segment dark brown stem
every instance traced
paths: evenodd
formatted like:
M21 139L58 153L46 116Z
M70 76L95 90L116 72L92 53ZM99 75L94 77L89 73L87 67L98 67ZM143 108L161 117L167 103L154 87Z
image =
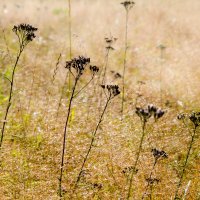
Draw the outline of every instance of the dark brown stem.
M73 191L73 195L74 194L78 184L81 178L81 175L83 170L85 166L85 164L91 151L93 144L95 140L95 137L99 128L100 125L103 120L103 117L110 101L111 99L111 95L110 95L107 100L105 106L98 122L95 130L93 133L91 142L85 157L84 158L82 165L77 178L75 184Z
M142 196L142 200L143 200L146 194L147 190L149 187L151 178L155 167L157 163L158 159L155 159L153 166L148 179L149 179L148 183Z
M142 123L142 136L140 141L139 148L137 155L136 160L133 167L131 174L131 178L130 179L128 192L127 197L126 199L129 200L131 193L133 178L133 176L136 171L136 169L139 159L142 148L142 146L144 139L145 134L146 120L143 120Z
M69 103L67 115L65 125L63 137L63 143L62 154L61 158L60 171L59 186L59 196L62 197L62 182L63 172L64 160L66 145L67 131L69 119L71 111L72 103L73 100L76 87L77 86L78 78L76 78L75 81L72 91Z
M197 126L195 126L192 137L187 153L186 158L184 163L183 168L179 182L177 186L177 188L175 194L174 200L178 199L178 193L180 186L181 186L184 174L185 174L186 168L189 158L193 143L194 143L194 140L196 133Z
M11 78L10 83L10 87L9 96L8 103L7 105L5 114L2 128L1 133L0 148L1 149L3 141L5 129L7 121L7 119L9 111L12 101L13 92L14 84L14 79L16 68L18 64L21 54L23 50L20 48L19 52L16 59L13 69Z

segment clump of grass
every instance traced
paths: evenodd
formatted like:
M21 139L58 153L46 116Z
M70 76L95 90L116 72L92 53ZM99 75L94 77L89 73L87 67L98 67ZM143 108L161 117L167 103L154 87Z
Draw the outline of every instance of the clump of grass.
M127 200L130 198L131 194L132 185L133 179L134 174L137 173L138 170L137 167L140 156L145 135L146 131L146 126L149 119L153 116L155 121L156 121L164 115L165 111L161 110L163 109L158 108L152 104L150 104L146 109L142 108L136 107L136 113L139 117L142 125L142 133L138 150L135 162L133 166L131 168L131 172L129 184L127 198Z
M124 107L125 91L125 74L127 62L127 57L128 41L128 24L129 12L132 8L135 3L132 1L125 1L121 3L124 7L126 11L126 17L125 34L125 42L124 47L125 45L124 54L123 70L122 79L122 103L121 108L122 118L123 116L124 111Z
M95 75L99 70L99 68L95 66L90 66L90 68L89 68L92 74L92 76L88 83L84 86L78 91L76 91L77 87L77 85L80 79L85 71L86 65L87 67L90 62L90 58L80 56L77 58L75 58L70 61L67 61L65 67L67 68L74 79L74 81L70 98L68 108L67 114L64 131L63 136L63 141L60 168L59 187L59 196L61 197L63 196L62 183L63 174L64 160L65 152L66 148L67 130L70 116L72 105L74 99L93 79Z
M14 85L14 81L16 69L18 65L18 63L22 53L27 45L36 37L35 34L35 33L37 30L38 29L28 24L18 24L20 25L15 25L12 30L16 35L18 39L18 43L19 47L16 59L12 70L12 74L10 79L7 77L6 77L10 84L9 94L8 103L6 109L1 132L0 149L2 146L4 135L6 125L9 112L12 101Z
M151 187L150 199L152 199L152 193L153 185L154 183L158 183L160 180L156 178L152 178L153 173L156 166L156 165L161 158L168 158L168 156L166 152L164 151L157 150L155 147L153 150L152 148L152 153L154 157L154 161L153 166L150 172L149 177L146 179L147 183L147 187L146 185L145 190L142 196L142 200L144 199L146 194L149 187L150 185Z
M113 98L120 94L119 87L116 85L101 85L101 86L106 97L106 101L105 105L98 122L94 131L92 135L92 138L89 147L85 156L82 163L81 168L78 174L73 191L73 193L74 193L76 189L81 178L82 174L84 170L85 165L88 159L90 153L92 149L93 145L95 141L96 136L101 123L102 123L103 119L104 116L109 104Z
M189 119L192 123L193 125L192 132L190 129L189 131L191 135L191 141L190 141L186 155L186 157L183 165L182 172L181 171L179 182L178 182L175 194L174 200L178 200L182 198L180 197L179 196L179 190L182 184L184 175L185 175L188 162L189 162L189 158L191 153L192 147L195 141L195 137L197 133L197 129L200 125L200 112L193 112L189 115ZM187 116L184 114L179 114L177 118L182 121L183 121L184 124L187 125L185 120L187 120Z

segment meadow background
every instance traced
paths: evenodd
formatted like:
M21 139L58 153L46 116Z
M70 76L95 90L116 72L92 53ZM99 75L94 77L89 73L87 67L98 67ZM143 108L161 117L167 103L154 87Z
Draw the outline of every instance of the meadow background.
M122 121L120 116L121 96L116 97L108 108L98 132L97 139L86 166L86 174L73 199L125 199L127 188L126 176L122 171L133 165L141 136L141 125L139 117L135 113L135 103L138 98L138 105L144 107L152 103L166 111L165 115L156 123L151 119L147 124L147 132L138 166L139 171L134 178L134 199L140 199L145 189L146 181L153 164L152 148L163 150L168 154L168 158L159 163L154 172L154 176L161 180L153 187L153 199L164 200L173 199L188 146L191 138L187 128L177 120L177 114L184 112L198 111L200 104L200 48L200 0L137 0L135 5L130 12L128 26L128 43L127 68L125 79L126 87L124 116ZM6 127L5 138L0 157L0 199L35 199L55 200L59 198L57 193L63 131L67 110L68 98L67 87L57 116L59 102L66 76L65 61L69 59L69 47L68 4L66 0L0 0L0 72L2 76L0 80L0 123L4 115L8 98L9 84L3 75L10 77L17 50L17 39L12 30L13 26L22 23L28 23L38 28L36 39L25 49L19 63L16 73L13 100ZM112 71L122 74L124 54L125 10L118 0L72 0L72 57L83 55L91 58L91 62L101 68L104 66L106 44L104 38L112 36L118 38L113 46L115 50L110 52L107 74L108 83L122 85L122 79L113 77ZM95 92L97 79L74 100L71 116L65 162L63 186L66 192L65 199L70 199L69 195L81 165L82 160L90 142L91 134L95 128L99 114L99 95ZM200 200L200 162L199 133L194 144L181 191L190 183L185 199ZM54 81L52 81L58 58L62 54ZM166 47L161 57L160 44ZM101 184L97 189L92 184Z

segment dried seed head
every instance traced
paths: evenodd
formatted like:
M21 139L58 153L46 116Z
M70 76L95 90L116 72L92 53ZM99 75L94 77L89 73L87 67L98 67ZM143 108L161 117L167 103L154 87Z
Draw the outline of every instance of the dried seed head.
M125 1L121 3L123 5L128 12L131 8L132 8L135 3L136 2L130 1Z
M101 87L105 90L107 90L108 95L110 98L114 98L116 96L120 94L119 86L117 85L101 85Z
M99 69L99 67L90 65L90 71L92 72L92 76L93 76L98 73Z
M160 158L168 158L168 156L166 152L165 151L161 151L154 148L153 150L152 148L152 151L153 155L156 160Z
M100 189L98 190L102 189L103 185L104 184L99 183L101 184L97 183L94 183L93 186L95 189Z
M112 46L116 41L118 39L112 36L108 38L107 36L105 39L106 45L107 43L106 49L110 50L114 50L114 48Z
M82 57L84 56L80 56L76 58L75 58L70 61L67 61L66 64L65 68L69 69L71 72L72 68L75 69L77 77L80 77L83 73L84 70L88 63L90 63L90 58Z
M186 117L187 116L183 113L181 113L177 115L177 119L180 120L184 120Z
M161 109L156 107L155 105L151 104L149 106L148 104L148 109L150 113L154 116L155 121L156 121L160 118L165 114L165 111Z
M198 127L200 124L200 112L192 112L192 113L189 117L189 118L193 123L195 127Z
M141 118L142 121L147 122L148 119L152 116L151 111L150 113L148 109L144 109L142 108L136 107L136 111L135 111L137 115Z
M159 183L160 181L160 179L154 178L146 178L146 181L151 185L153 185L155 183Z
M152 104L149 104L148 107L148 111L153 114L157 111L157 107Z
M18 24L20 25L15 25L12 30L13 30L13 32L17 35L19 40L20 46L22 49L30 42L36 37L35 34L35 33L38 29L28 24Z
M154 114L154 119L157 120L162 117L165 113L165 111L159 108L159 110L158 108Z
M112 70L111 71L111 72L114 76L115 79L122 78L122 75L119 73Z

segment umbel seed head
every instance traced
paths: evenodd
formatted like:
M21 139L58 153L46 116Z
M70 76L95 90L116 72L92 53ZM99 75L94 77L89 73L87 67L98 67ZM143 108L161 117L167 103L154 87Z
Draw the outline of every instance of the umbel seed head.
M192 113L189 117L189 118L193 123L195 127L198 127L200 124L200 112L192 112Z
M153 150L152 148L152 151L153 155L156 160L160 158L168 158L168 156L166 152L164 151L157 150L155 147Z
M92 76L93 76L99 72L99 67L90 65L90 70L92 74Z
M88 63L89 65L90 61L90 58L82 57L84 56L80 56L76 58L74 58L70 61L67 61L66 64L65 68L69 69L70 72L73 72L70 70L75 69L77 77L80 77L83 73L84 70Z
M131 8L132 8L135 3L136 2L130 1L125 1L121 3L123 5L128 12Z
M23 23L16 26L17 25L15 25L12 30L13 30L13 31L18 37L21 49L22 49L30 42L36 37L35 34L35 33L38 29L28 24L23 24Z
M142 108L136 107L136 111L135 111L138 116L144 121L146 122L151 116L153 116L156 122L159 118L161 118L165 113L165 111L159 108L158 108L152 104L149 104L146 109Z
M105 90L107 90L108 95L111 99L120 94L119 86L117 85L101 85L101 87Z

